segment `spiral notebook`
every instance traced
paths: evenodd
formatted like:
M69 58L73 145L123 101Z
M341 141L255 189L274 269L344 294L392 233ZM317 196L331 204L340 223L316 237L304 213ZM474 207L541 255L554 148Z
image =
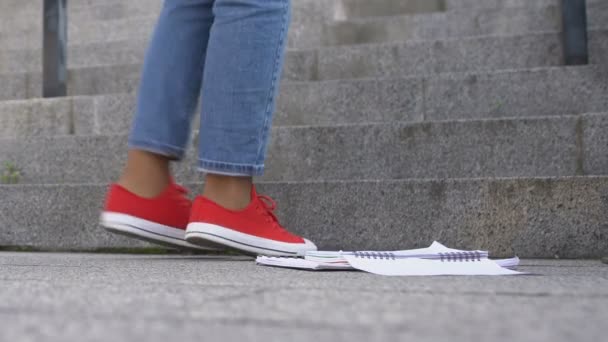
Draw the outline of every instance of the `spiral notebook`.
M307 252L304 258L270 257L260 256L255 261L260 265L311 270L359 270L381 275L398 276L468 275L514 275L523 273L514 270L519 264L519 259L515 257L510 259L490 260L488 251L467 251L448 248L438 242L434 242L427 248L397 251L359 251L355 252L341 251L321 251Z

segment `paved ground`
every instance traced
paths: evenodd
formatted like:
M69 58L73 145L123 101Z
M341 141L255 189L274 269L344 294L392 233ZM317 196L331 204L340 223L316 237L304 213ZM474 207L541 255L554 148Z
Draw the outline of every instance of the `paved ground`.
M541 275L514 277L471 277L391 278L353 272L317 273L258 267L249 258L229 257L110 255L26 253L0 253L0 341L116 341L125 340L148 341L177 341L213 339L253 341L406 341L406 337L418 341L604 341L608 330L608 266L596 261L525 261L522 269Z

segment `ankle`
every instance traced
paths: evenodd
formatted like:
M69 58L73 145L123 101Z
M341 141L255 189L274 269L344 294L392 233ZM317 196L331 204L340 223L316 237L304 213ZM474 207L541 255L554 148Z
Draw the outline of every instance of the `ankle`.
M203 192L203 196L225 208L233 210L241 210L247 207L251 201L251 191L253 182L251 177L238 177L218 175L211 174L207 174L205 178L205 183Z
M152 198L161 194L171 182L171 177L168 158L164 156L144 151L132 150L129 153L127 164L120 178L117 183L140 197L148 198Z

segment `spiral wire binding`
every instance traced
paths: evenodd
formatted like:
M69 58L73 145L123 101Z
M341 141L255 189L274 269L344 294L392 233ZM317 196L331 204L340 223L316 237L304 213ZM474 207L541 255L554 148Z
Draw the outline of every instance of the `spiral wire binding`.
M464 262L481 261L481 254L475 250L471 252L457 252L439 253L440 261L443 262Z
M354 252L354 254L355 258L370 259L391 260L395 260L396 258L394 254L395 253L385 252Z
M419 255L399 256L389 252L353 252L353 256L356 258L365 259L388 260L393 260L405 258L437 259L442 262L470 262L481 261L481 259L487 257L486 255L481 253L478 251L472 251L468 252L452 252L440 253L436 256L429 256Z

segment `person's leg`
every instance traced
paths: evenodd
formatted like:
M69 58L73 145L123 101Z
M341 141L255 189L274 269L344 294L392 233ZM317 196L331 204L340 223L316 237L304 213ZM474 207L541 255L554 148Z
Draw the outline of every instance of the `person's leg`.
M169 160L181 160L189 138L191 120L198 100L202 80L210 29L213 22L213 0L166 0L146 55L137 101L137 109L130 135L128 161L118 183L130 191L143 197L154 197L163 191L170 182Z
M206 173L204 195L226 207L234 209L244 208L249 203L253 177L263 173L266 149L275 101L281 73L290 17L290 0L217 0L214 5L215 20L211 32L202 91L202 111L199 142L199 169Z
M216 0L214 7L215 20L210 33L209 47L203 79L202 94L202 110L199 143L199 169L206 174L203 195L195 200L186 234L186 240L193 243L217 243L249 253L279 255L297 255L317 248L313 243L289 232L281 226L274 213L275 202L267 196L258 196L251 178L262 174L274 108L282 69L290 15L290 0Z
M213 0L166 0L161 13L145 59L138 97L136 113L129 139L129 150L127 163L119 181L111 186L99 222L109 231L180 248L197 249L209 249L209 246L196 246L185 241L185 230L188 223L192 203L185 195L186 190L171 181L169 161L182 158L189 136L191 120L199 96L210 29L213 22Z

